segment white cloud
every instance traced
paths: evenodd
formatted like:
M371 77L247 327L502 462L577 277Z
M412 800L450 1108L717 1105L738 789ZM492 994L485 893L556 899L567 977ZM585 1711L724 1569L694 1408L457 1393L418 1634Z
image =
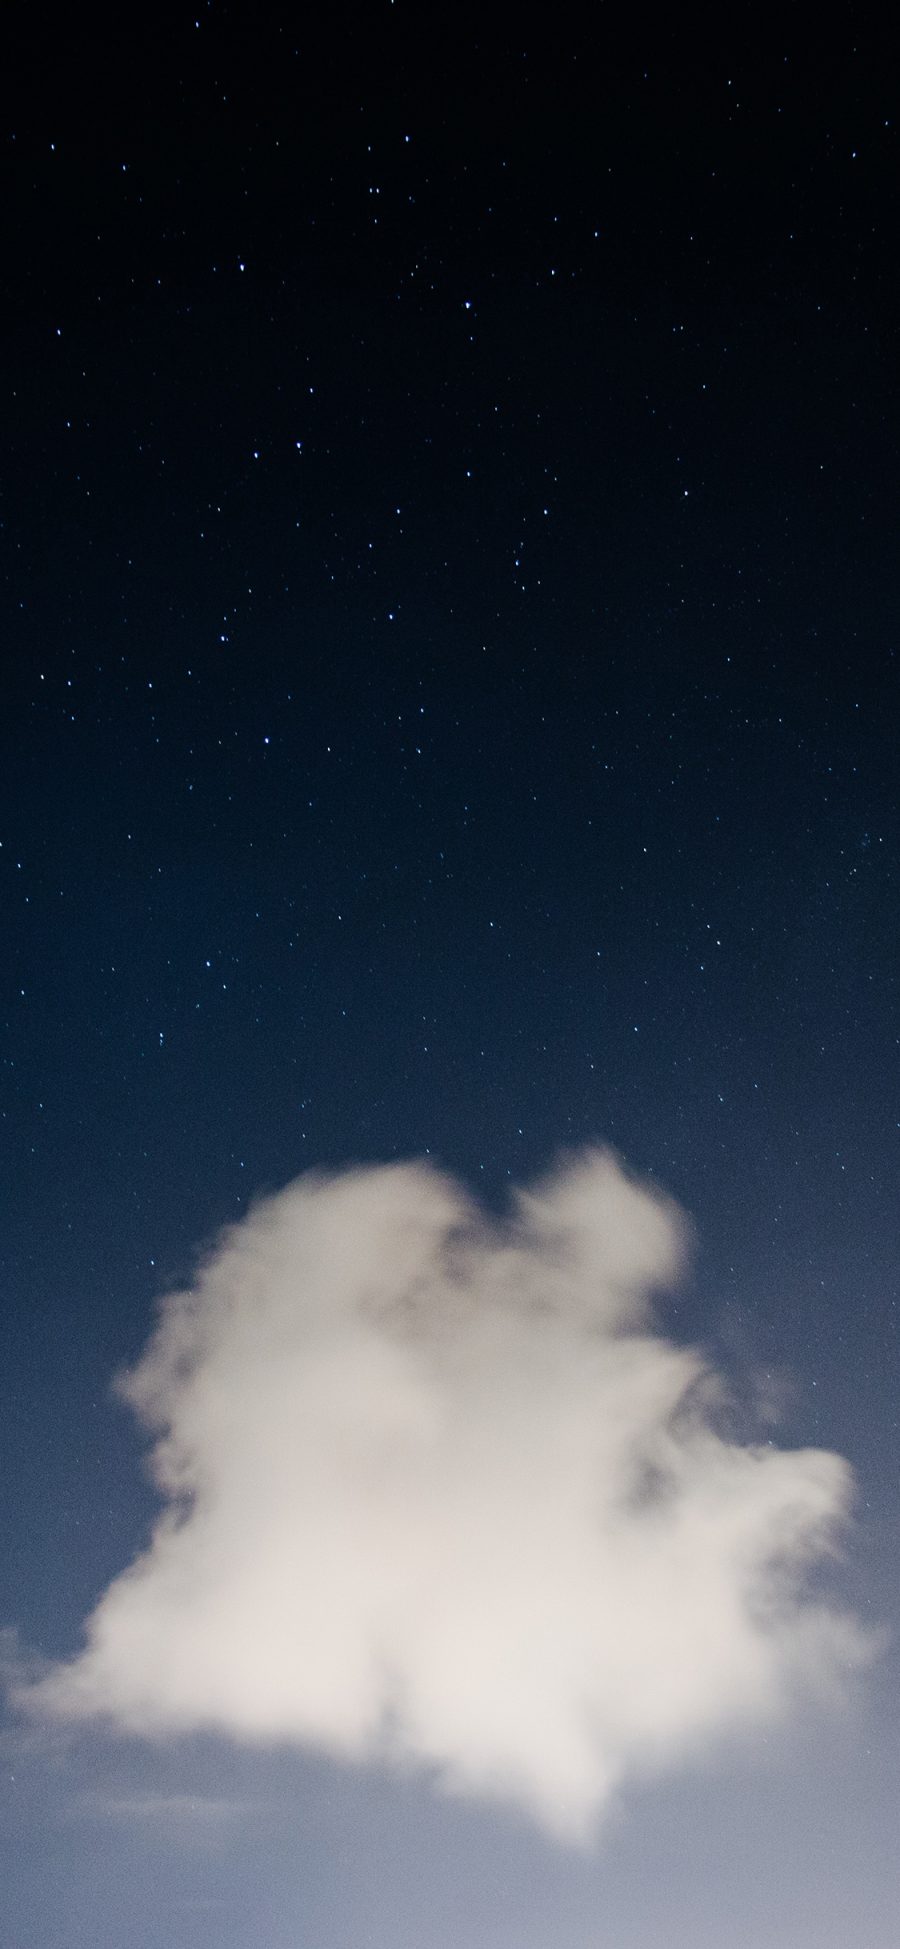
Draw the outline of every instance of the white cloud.
M677 1276L685 1232L676 1207L628 1177L609 1153L589 1152L517 1199L511 1221L499 1228L475 1211L457 1185L421 1164L304 1178L261 1205L222 1239L190 1290L165 1300L157 1332L120 1390L154 1434L153 1468L166 1502L147 1551L110 1585L87 1624L85 1650L19 1689L29 1709L53 1719L99 1718L148 1736L213 1727L248 1743L293 1742L347 1758L422 1765L446 1790L513 1800L561 1838L584 1839L623 1778L677 1761L715 1735L779 1715L804 1683L831 1685L868 1650L853 1619L803 1593L803 1573L826 1552L851 1493L848 1466L834 1454L742 1445L722 1433L718 1385L699 1354L670 1344L653 1321L648 1294Z

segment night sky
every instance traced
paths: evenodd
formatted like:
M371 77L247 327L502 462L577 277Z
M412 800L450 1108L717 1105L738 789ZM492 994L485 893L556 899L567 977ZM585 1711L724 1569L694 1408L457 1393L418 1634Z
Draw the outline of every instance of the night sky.
M900 948L896 70L848 12L831 34L743 19L736 31L570 9L217 6L201 11L9 12L3 62L2 762L0 766L3 1201L0 1474L0 1614L11 1686L0 1746L1 1949L544 1949L895 1948L898 1872ZM231 1711L164 1723L106 1703L111 1722L41 1703L82 1651L86 1619L148 1544L166 1490L146 1462L172 1401L147 1432L113 1384L125 1369L145 1374L158 1303L213 1257L199 1385L222 1384L261 1529L262 1352L276 1230L297 1273L285 1377L313 1359L308 1290L345 1256L364 1311L384 1211L386 1264L432 1196L431 1166L482 1212L458 1285L482 1303L529 1185L597 1184L599 1288L620 1290L602 1255L626 1205L636 1241L671 1199L684 1216L684 1269L658 1276L646 1349L693 1351L729 1390L712 1419L730 1455L829 1450L853 1470L852 1512L807 1583L868 1645L839 1679L822 1678L776 1713L679 1733L659 1765L635 1746L587 1841L555 1832L513 1788L446 1790L441 1739L398 1763L278 1729L245 1737ZM436 1549L486 1492L501 1550L518 1502L493 1455L556 1456L546 1396L526 1392L527 1333L502 1297L495 1339L436 1337L434 1396L461 1432L421 1520ZM350 1327L333 1392L301 1382L327 1459L347 1418L368 1429L381 1383L347 1384L357 1345ZM329 1550L370 1508L360 1486L303 1570L327 1595ZM400 1493L384 1477L371 1561L389 1577ZM566 1205L556 1244L525 1243L521 1266L563 1262L578 1224ZM473 1572L464 1614L501 1640L501 1615ZM462 1701L483 1727L475 1654L456 1635ZM616 1418L616 1329L609 1328L597 1413ZM279 1562L309 1519L281 1488ZM221 1601L208 1622L211 1669L232 1628ZM511 1658L531 1642L527 1594L508 1634ZM384 1305L406 1303L391 1260ZM160 1670L178 1662L160 1627Z

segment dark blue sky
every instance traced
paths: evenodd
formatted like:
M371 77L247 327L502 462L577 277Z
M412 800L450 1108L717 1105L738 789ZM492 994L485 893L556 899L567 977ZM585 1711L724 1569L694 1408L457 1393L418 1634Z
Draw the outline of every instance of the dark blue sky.
M692 1272L665 1315L674 1338L704 1344L750 1410L767 1375L783 1400L779 1440L836 1448L857 1471L860 1508L841 1582L865 1616L896 1624L900 998L898 994L896 136L887 52L846 23L830 37L627 26L602 10L588 33L570 12L332 8L312 25L280 8L206 7L114 22L14 10L4 86L3 755L0 776L4 1172L0 1619L45 1655L71 1654L97 1595L142 1544L154 1506L135 1429L108 1387L148 1338L155 1300L250 1200L308 1169L431 1155L494 1206L567 1147L605 1140L680 1201L697 1230ZM525 1944L537 1915L564 1945L669 1943L890 1948L897 1889L884 1826L900 1772L895 1656L888 1651L849 1716L765 1754L651 1788L586 1864L470 1805L449 1811L409 1785L209 1749L35 1748L10 1724L1 1846L11 1848L15 1945L257 1943ZM222 1833L270 1836L266 1873ZM120 1886L140 1886L141 1923L122 1921ZM179 1796L223 1808L181 1823Z

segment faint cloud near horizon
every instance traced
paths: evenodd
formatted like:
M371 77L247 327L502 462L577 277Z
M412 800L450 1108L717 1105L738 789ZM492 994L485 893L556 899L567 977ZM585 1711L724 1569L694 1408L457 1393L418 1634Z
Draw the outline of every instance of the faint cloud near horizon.
M82 1789L71 1804L71 1813L89 1817L140 1823L173 1823L179 1826L201 1824L205 1827L218 1826L247 1815L257 1804L245 1799L177 1792L118 1792L114 1790Z
M807 1573L830 1554L851 1500L851 1471L836 1454L741 1443L723 1432L723 1386L700 1354L665 1338L650 1296L678 1278L687 1226L674 1204L630 1177L609 1151L587 1151L514 1199L506 1222L489 1221L454 1181L421 1163L305 1177L256 1207L207 1257L192 1288L164 1300L156 1333L119 1390L154 1436L152 1467L165 1503L148 1548L111 1584L87 1622L85 1650L13 1688L19 1705L48 1722L96 1721L154 1738L211 1728L256 1747L295 1745L351 1761L386 1760L455 1793L516 1803L559 1840L589 1840L622 1782L680 1764L719 1736L772 1722L805 1692L838 1692L847 1674L871 1656L875 1642L849 1613L807 1588ZM155 1795L131 1801L132 1817L154 1818Z

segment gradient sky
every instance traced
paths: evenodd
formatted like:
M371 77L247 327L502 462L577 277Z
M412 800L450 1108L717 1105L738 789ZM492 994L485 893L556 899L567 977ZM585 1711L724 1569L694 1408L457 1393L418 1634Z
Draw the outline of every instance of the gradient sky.
M896 272L898 160L889 51L846 24L829 35L635 23L602 9L588 32L571 9L356 7L252 9L46 19L14 5L3 58L3 749L0 767L3 1208L0 1385L0 1626L12 1690L78 1656L86 1618L145 1546L161 1499L147 1471L148 1437L112 1386L123 1368L145 1373L158 1296L185 1287L223 1230L303 1174L409 1163L411 1211L430 1164L479 1202L497 1252L520 1189L601 1144L687 1216L687 1265L655 1298L651 1348L691 1350L729 1385L728 1449L834 1452L854 1472L855 1515L812 1591L882 1643L837 1697L798 1696L783 1720L677 1744L664 1770L626 1779L590 1844L572 1846L511 1798L449 1797L426 1768L350 1762L276 1737L245 1744L226 1725L131 1729L50 1720L9 1700L0 1733L0 1949L543 1949L896 1948L900 1743L897 1263L900 1120ZM349 1229L366 1262L368 1215Z

